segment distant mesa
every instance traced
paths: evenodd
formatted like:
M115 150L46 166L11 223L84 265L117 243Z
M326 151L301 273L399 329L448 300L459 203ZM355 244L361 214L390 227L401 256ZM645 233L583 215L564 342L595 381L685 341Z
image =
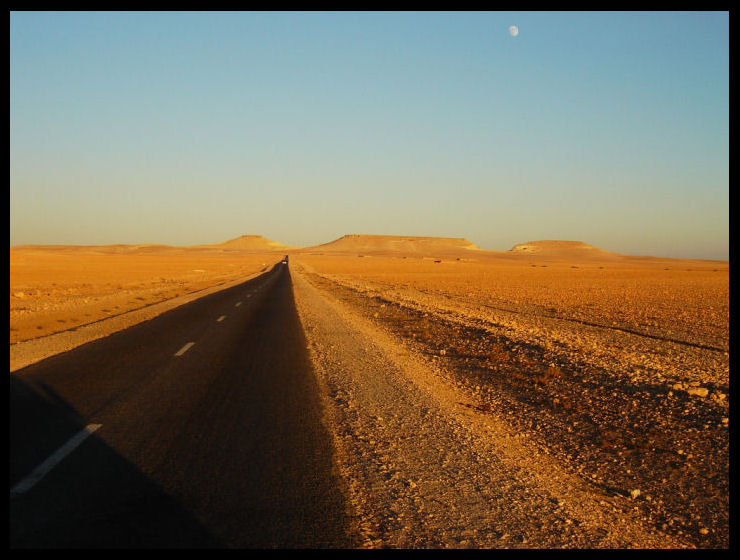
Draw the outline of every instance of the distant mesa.
M482 251L476 245L463 238L425 237L411 236L349 234L328 243L306 248L302 251L371 254L407 254L421 256L440 256L454 254L468 253L472 251Z
M532 241L516 245L510 250L511 253L522 254L527 254L542 257L564 258L601 259L614 259L622 257L620 255L598 248L580 241L554 240L543 240L539 241Z
M260 235L242 235L242 236L223 242L215 244L197 246L203 248L215 248L227 250L252 251L258 252L265 251L274 251L291 249L292 247L283 244L266 238Z

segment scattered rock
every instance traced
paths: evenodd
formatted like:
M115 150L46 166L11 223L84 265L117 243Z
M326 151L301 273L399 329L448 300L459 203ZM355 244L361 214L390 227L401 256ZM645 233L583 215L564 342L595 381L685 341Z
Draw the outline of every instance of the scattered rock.
M706 397L709 393L708 389L704 387L692 387L687 390L687 394L702 397Z

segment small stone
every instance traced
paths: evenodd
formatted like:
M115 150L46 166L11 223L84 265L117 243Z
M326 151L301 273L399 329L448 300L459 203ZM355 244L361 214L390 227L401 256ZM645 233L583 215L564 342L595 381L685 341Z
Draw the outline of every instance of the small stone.
M639 489L632 489L634 490L630 490L630 495L632 499L635 499L640 496L641 492Z
M709 532L710 531L706 528L701 528L699 531L699 533L703 535L707 535Z
M701 397L705 397L707 396L709 392L707 388L703 387L693 387L689 389L688 388L687 392L689 395L693 395Z

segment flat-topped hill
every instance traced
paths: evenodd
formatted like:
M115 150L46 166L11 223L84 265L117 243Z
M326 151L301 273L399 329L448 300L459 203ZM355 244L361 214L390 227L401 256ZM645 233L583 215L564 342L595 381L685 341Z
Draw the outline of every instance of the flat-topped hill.
M510 251L512 253L545 257L572 259L608 259L610 260L622 258L622 255L601 249L580 241L554 240L542 240L538 241L532 241L514 246Z
M380 235L349 234L329 243L303 249L308 252L330 252L372 254L410 254L422 256L426 255L430 256L452 254L468 253L472 251L481 251L478 247L466 239L460 238Z
M216 244L197 246L202 247L215 248L229 250L254 251L277 251L289 249L292 247L266 238L260 235L242 235L242 236Z

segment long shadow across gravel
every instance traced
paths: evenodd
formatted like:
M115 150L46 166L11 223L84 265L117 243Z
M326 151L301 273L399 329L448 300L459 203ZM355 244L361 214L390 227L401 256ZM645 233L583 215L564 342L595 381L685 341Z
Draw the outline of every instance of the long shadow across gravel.
M332 440L323 423L319 393L296 310L288 266L281 265L255 280L196 301L142 324L15 372L10 378L10 487L85 425L95 423L103 426L28 491L10 498L10 547L197 548L350 548L359 545L351 516L347 512L341 480L334 471ZM180 357L172 354L188 340L196 343Z

